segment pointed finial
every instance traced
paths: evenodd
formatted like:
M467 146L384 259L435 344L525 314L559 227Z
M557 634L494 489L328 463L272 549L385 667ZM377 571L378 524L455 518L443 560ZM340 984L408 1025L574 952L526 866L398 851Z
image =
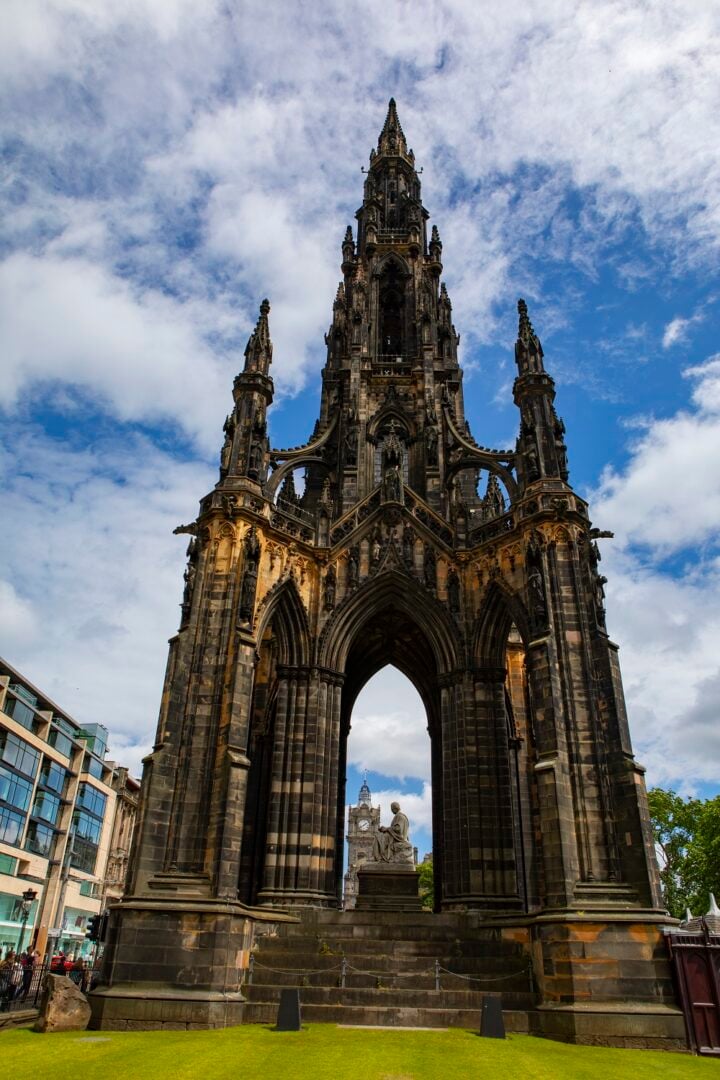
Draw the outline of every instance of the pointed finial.
M344 238L345 242L349 242L352 243L353 239L352 227L349 224L346 229L345 237Z
M520 375L532 372L544 372L543 359L544 355L540 341L535 332L529 317L526 301L522 298L517 301L517 308L519 317L518 338L515 348L515 356Z
M245 371L260 370L266 374L272 359L272 344L270 337L268 319L270 308L269 300L265 297L260 305L259 316L255 327L248 341L245 351Z
M399 121L395 99L391 98L388 105L388 110L383 128L378 141L378 153L388 155L402 155L407 157L407 143Z
M527 340L535 334L529 318L527 305L524 299L520 298L517 303L517 308L519 316L519 321L518 336L523 340Z
M685 916L683 921L685 924L689 924L692 921L693 917L692 913L689 907L686 907L685 912Z
M712 916L720 917L720 907L719 909L714 895L712 892L709 894L710 906L708 911L705 917Z

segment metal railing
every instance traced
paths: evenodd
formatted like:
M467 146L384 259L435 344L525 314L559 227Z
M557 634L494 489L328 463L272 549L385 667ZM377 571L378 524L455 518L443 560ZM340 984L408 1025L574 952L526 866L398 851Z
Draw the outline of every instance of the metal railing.
M37 964L32 967L23 967L18 961L9 965L0 965L0 1012L5 1012L38 1008L45 976L50 970L48 963L42 964Z

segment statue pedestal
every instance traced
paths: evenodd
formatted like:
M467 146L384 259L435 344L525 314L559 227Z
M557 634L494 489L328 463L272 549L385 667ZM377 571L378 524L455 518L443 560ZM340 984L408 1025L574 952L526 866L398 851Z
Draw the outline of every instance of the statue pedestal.
M419 872L409 863L367 863L358 869L358 893L356 903L356 910L417 912L422 910L422 905L419 895Z

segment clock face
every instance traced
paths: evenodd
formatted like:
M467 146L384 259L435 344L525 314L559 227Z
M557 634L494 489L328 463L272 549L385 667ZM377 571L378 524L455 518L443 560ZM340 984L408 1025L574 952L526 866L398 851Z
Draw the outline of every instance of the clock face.
M367 819L359 820L358 826L361 831L366 831L370 828L370 823Z

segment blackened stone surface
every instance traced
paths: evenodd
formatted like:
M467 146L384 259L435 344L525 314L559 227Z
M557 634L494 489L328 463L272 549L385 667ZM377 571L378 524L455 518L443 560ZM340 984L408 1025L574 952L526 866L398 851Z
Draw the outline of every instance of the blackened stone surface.
M490 995L485 995L482 1005L480 1033L482 1037L505 1039L505 1029L502 1011L502 1002L500 996Z
M419 873L412 867L404 868L396 864L371 864L358 870L358 894L356 906L357 910L418 911L423 910L419 894Z
M276 1026L276 1031L299 1031L301 1027L301 1010L299 990L286 988L281 991Z

